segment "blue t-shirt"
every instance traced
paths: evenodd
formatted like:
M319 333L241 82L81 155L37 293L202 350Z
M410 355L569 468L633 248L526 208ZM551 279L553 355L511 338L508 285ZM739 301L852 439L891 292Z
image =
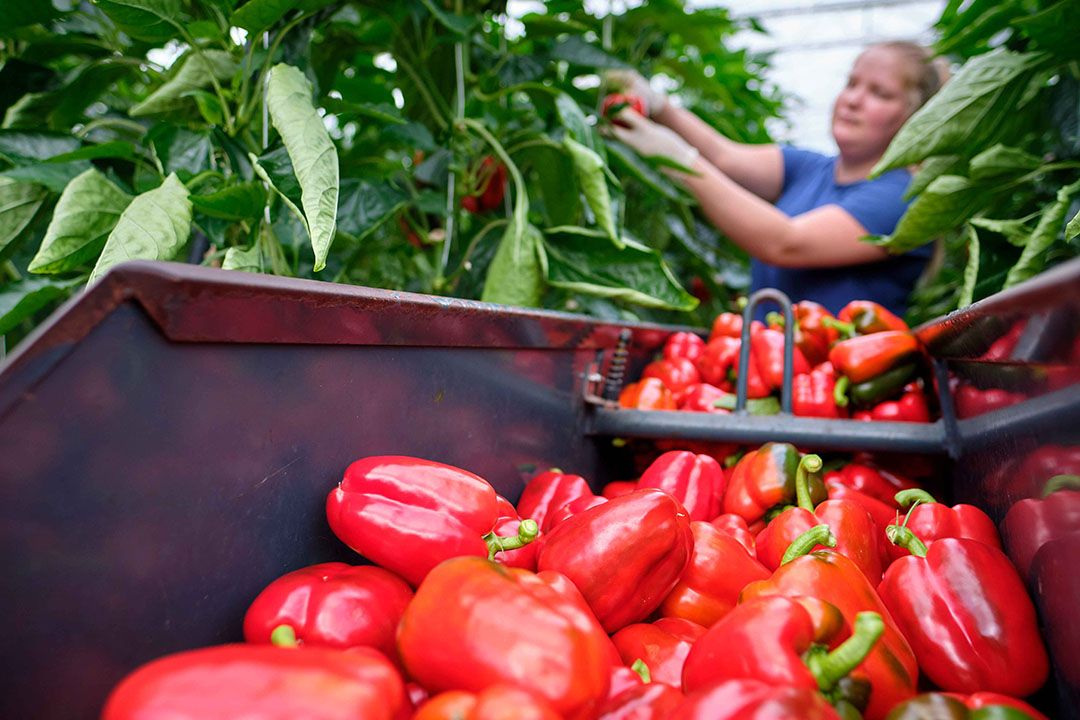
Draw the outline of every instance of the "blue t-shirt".
M905 312L909 295L932 253L932 245L926 245L908 253L865 264L802 269L778 267L756 260L751 261L751 291L772 286L782 291L793 301L810 300L819 303L835 314L848 302L855 299L876 301L900 316ZM891 234L910 203L902 198L912 176L905 168L890 171L873 180L863 180L848 184L838 184L835 179L836 158L784 145L782 149L784 173L782 192L775 206L792 217L826 205L835 204L847 211L871 234L884 235Z

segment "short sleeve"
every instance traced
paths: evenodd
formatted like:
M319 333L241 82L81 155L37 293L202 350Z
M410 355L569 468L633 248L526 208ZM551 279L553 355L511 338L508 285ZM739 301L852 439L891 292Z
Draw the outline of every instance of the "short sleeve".
M798 148L788 145L781 145L784 175L783 177L782 192L788 189L791 185L823 163L828 163L828 158L818 153Z

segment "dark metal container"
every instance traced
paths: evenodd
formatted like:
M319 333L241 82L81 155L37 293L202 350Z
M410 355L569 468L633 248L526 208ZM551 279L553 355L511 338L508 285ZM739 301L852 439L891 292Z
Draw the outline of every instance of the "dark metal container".
M596 485L633 476L634 464L619 438L674 438L754 442L761 437L793 440L810 448L871 449L936 459L951 470L953 500L980 504L1008 529L1012 506L1039 497L1045 483L1021 463L1080 445L1080 386L1073 375L1080 302L1080 265L1072 264L919 330L934 356L942 388L962 382L1005 386L1031 398L985 415L957 419L949 392L942 392L943 419L930 426L814 421L783 415L769 418L624 411L611 406L624 378L633 377L677 327L613 322L467 301L158 263L130 263L63 307L0 366L0 545L5 580L0 612L8 621L0 678L0 717L95 718L109 689L135 666L168 652L239 639L242 615L253 596L279 574L316 561L359 559L331 535L323 515L324 499L350 461L371 454L408 454L454 464L479 474L512 501L535 471L554 466L583 475ZM1037 547L1023 549L1058 678L1043 701L1077 718L1080 629L1068 612L1078 599L1079 522L1073 533L1055 532ZM1020 318L1030 318L1021 343L1006 361L979 360L991 343Z

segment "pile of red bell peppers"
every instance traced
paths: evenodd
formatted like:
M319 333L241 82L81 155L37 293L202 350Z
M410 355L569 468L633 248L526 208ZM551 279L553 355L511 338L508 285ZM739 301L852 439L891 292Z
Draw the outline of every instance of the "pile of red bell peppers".
M328 529L358 554L356 565L332 562L291 570L254 596L243 620L244 641L168 655L136 669L113 690L102 714L105 720L204 718L286 719L491 720L505 718L591 720L773 718L1044 718L1023 700L1048 679L1048 659L1024 582L1002 550L995 524L975 506L941 504L915 482L879 468L869 458L825 464L819 456L783 443L766 443L728 462L683 448L658 455L637 478L595 489L581 476L554 468L534 476L513 505L484 479L464 469L414 457L368 456L351 464L325 501Z
M925 354L920 343L902 319L871 301L852 301L835 316L818 304L806 300L793 305L795 319L792 410L798 416L862 420L928 422L932 419L932 404L928 402ZM646 410L678 410L726 413L734 408L734 392L739 372L746 372L750 412L766 414L780 410L776 397L782 387L784 364L784 318L776 313L769 314L767 323L753 322L750 332L750 363L745 369L739 367L743 316L724 312L715 319L707 342L692 332L673 333L663 348L662 356L645 367L639 380L626 386L618 399L622 407Z

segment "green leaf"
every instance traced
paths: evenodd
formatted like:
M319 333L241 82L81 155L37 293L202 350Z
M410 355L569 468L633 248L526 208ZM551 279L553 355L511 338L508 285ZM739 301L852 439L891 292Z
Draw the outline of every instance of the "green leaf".
M1003 235L1010 244L1020 247L1025 246L1032 231L1026 226L1030 218L1008 219L996 219L977 217L969 220L970 225Z
M486 302L528 307L539 307L545 283L540 255L543 245L543 236L533 224L527 224L521 234L514 233L515 223L509 223L504 233L494 257L489 265L481 299Z
M30 319L41 310L67 298L78 282L69 281L60 283L44 278L26 278L0 287L0 335L8 334L24 321Z
M472 31L479 21L478 16L462 16L446 12L433 0L420 0L437 21L453 33L460 36L465 36Z
M310 240L310 231L308 230L306 218L292 197L281 190L267 171L262 165L259 159L253 154L248 154L256 175L272 189L281 199L288 210L303 227Z
M1033 170L1043 165L1041 159L1027 152L1017 148L1003 145L999 143L980 153L971 159L969 167L969 175L972 180L980 180L1004 175L1019 174Z
M78 139L65 134L38 132L31 132L23 130L0 130L0 156L15 165L28 165L78 150L82 144Z
M234 270L255 273L262 273L265 267L258 243L253 243L250 248L228 247L221 266L225 270Z
M312 104L312 87L299 69L279 63L271 70L267 94L267 101L274 126L281 135L301 188L301 197L315 258L314 271L322 271L335 231L339 185L339 172L337 151L319 115Z
M1046 251L1056 240L1066 218L1072 195L1080 191L1080 180L1058 190L1055 201L1045 208L1036 227L1025 245L1020 257L1009 271L1002 289L1011 287L1032 277L1043 269L1046 259Z
M100 253L108 235L114 228L121 215L133 199L95 169L90 169L75 178L64 190L55 208L43 241L28 269L35 273L58 273L81 267Z
M338 211L338 225L340 229L359 239L361 239L399 211L408 202L408 196L402 191L386 182L376 183L360 180L351 179L343 182L341 189L341 198Z
M611 158L615 159L619 165L648 187L656 192L666 199L677 203L692 204L694 199L679 191L670 181L622 143L614 140L608 140L607 145Z
M574 168L573 161L561 147L544 144L526 148L521 151L522 162L532 168L530 182L542 202L542 209L547 226L574 225L578 223L582 208L580 196L580 189L574 177Z
M697 306L698 301L678 284L658 252L630 240L624 240L625 248L616 248L603 233L582 228L551 228L545 236L545 272L548 284L576 292L619 300L647 307L689 311Z
M262 167L274 188L285 196L295 205L299 205L301 201L301 190L294 171L287 151L284 146L278 146L273 150L265 152L255 160Z
M555 99L555 105L561 121L573 139L595 152L596 147L591 129L587 122L584 114L575 100L565 93L559 93Z
M276 24L298 4L298 0L250 0L234 11L230 19L232 25L243 28L254 35L260 33Z
M933 156L923 162L911 181L904 195L904 199L911 199L925 190L932 181L944 175L957 175L962 174L966 171L967 161L962 157L955 155Z
M1065 231L1065 239L1068 241L1080 235L1080 212L1077 213L1068 224Z
M194 50L188 52L181 60L182 64L174 75L147 97L129 110L131 117L141 117L167 114L191 107L192 101L191 94L195 91L212 86L212 78L222 82L230 79L238 71L238 66L228 52L210 49L198 51Z
M177 33L176 27L183 24L181 0L95 0L96 4L113 20L115 24L132 38L154 42L160 42L173 38Z
M628 67L626 63L601 49L588 43L578 35L571 35L557 44L551 51L552 59L566 61L574 65L590 68L603 69L619 69Z
M958 299L958 308L964 308L972 303L977 282L980 259L980 247L979 240L976 230L971 224L967 224L964 231L968 254L968 258L963 277L964 281Z
M354 116L364 117L386 123L397 125L404 125L408 123L396 106L385 103L358 103L332 98L327 98L324 104L326 109L342 119L350 118Z
M169 124L159 124L146 136L146 140L159 160L164 170L164 174L176 173L181 180L187 180L203 171L210 169L213 146L209 132L195 132Z
M191 195L190 199L194 209L208 216L231 220L244 220L262 217L267 200L265 189L260 183L247 182L228 186L215 192L203 195Z
M992 204L997 196L988 185L973 183L970 179L960 176L946 175L936 178L918 197L901 218L893 234L873 241L893 253L903 253L932 241L939 235L958 226L980 209Z
M19 238L40 208L47 196L46 191L40 187L0 177L0 257L4 257L14 249L14 241Z
M965 155L969 148L983 147L1014 111L1014 107L1027 88L1033 74L1046 56L1040 53L1017 54L1006 51L996 51L972 59L933 97L908 120L894 138L882 158L872 170L871 177L875 177L888 170L914 164L934 155Z
M1066 59L1076 60L1080 59L1080 46L1077 42L1076 32L1080 25L1080 5L1074 0L1063 0L1037 13L1016 20L1012 23L1020 28L1028 37L1035 41L1040 49L1051 51L1056 56Z
M617 247L622 247L622 241L616 229L614 215L603 162L599 156L587 147L565 135L563 142L573 161L577 178L589 206L592 210L597 223Z
M172 260L188 241L191 226L192 208L187 189L175 174L170 174L160 187L135 197L121 215L115 227L107 238L104 248L90 276L88 284L92 284L114 266L125 261L138 259L159 260Z
M48 162L39 164L18 166L0 173L0 177L19 182L42 185L51 191L57 193L62 192L69 182L79 175L92 167L88 161L77 161L65 163L52 163Z
M61 15L49 0L8 0L0 4L0 37L10 37L13 30L30 25L47 23Z
M497 77L502 87L507 87L536 81L543 77L546 68L544 64L530 55L512 55L497 67Z
M113 158L130 160L135 157L135 147L133 143L122 141L114 141L97 144L91 144L74 151L51 157L45 162L54 163L62 163L83 160Z

